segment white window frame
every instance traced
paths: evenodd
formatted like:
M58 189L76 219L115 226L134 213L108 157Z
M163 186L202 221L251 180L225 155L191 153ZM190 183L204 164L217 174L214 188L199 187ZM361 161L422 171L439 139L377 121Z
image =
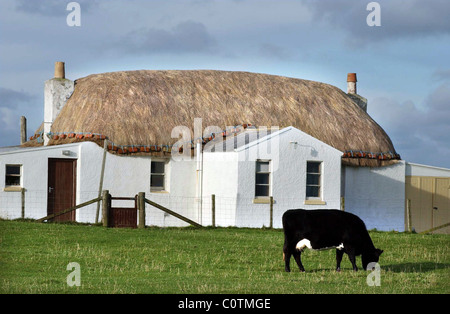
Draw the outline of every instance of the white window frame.
M23 165L21 164L6 164L5 167L5 175L4 179L5 187L4 191L21 191L23 187ZM19 185L8 185L7 182L7 177L19 177ZM10 167L19 167L19 174L7 174L7 168Z
M151 160L150 167L150 192L167 192L167 177L168 173L167 168L168 170L167 162L168 164L167 160L155 159L157 160ZM152 176L154 175L163 176L163 186L161 187L156 187L152 186ZM152 171L152 167L153 163L162 163L164 167L164 171L163 173L157 172L153 173Z
M265 200L270 198L272 191L272 180L271 161L269 160L256 160L255 167L255 190L254 195L255 199L265 199ZM256 178L258 174L267 174L268 176L268 182L267 184L257 183ZM268 186L268 195L257 195L257 186ZM258 171L258 163L267 163L268 165L268 170L269 171L265 172Z
M308 160L306 164L306 177L305 184L306 182L305 195L305 199L308 200L317 200L322 201L323 199L323 161L312 160ZM308 184L308 175L318 175L319 177L318 184ZM308 172L308 164L311 163L319 164L319 172ZM318 196L309 196L308 193L308 187L311 186L318 187Z

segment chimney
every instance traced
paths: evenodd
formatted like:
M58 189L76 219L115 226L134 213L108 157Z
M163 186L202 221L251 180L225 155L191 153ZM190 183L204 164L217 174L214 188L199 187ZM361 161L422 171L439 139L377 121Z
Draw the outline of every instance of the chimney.
M73 92L74 88L74 82L65 78L65 66L64 62L56 62L55 65L54 78L46 81L45 83L44 92L44 146L48 145L49 139L47 135L51 130L51 127L53 122L65 104L67 100Z
M356 83L357 82L356 73L348 73L347 78L347 93L350 94L357 94L357 90Z
M65 63L63 62L56 62L55 65L55 71L54 78L65 79Z
M347 95L362 109L367 112L367 99L357 94L357 83L356 85L357 80L356 73L348 73L347 78Z

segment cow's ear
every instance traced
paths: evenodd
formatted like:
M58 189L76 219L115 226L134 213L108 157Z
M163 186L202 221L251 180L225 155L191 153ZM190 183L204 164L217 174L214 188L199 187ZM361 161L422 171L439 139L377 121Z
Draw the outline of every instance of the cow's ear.
M379 256L385 251L378 249L376 249L376 253L378 257Z

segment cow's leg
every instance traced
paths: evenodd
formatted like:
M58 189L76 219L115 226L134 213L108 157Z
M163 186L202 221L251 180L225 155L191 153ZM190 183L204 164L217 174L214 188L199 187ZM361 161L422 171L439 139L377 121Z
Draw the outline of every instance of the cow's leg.
M337 249L336 250L336 271L340 272L341 271L340 266L344 252L343 250Z
M283 259L285 263L285 270L286 272L290 272L290 265L291 251L289 248L287 241L285 241L283 248Z
M296 249L293 253L294 258L298 266L300 271L303 272L305 272L305 270L302 264L301 259L301 251L297 250Z
M286 272L290 272L291 271L290 268L290 263L291 253L288 249L287 251L284 251L284 256L283 256L285 263L285 270Z
M346 246L346 250L353 267L353 270L356 271L358 270L356 263L356 259L355 250L353 248L347 249L347 247Z

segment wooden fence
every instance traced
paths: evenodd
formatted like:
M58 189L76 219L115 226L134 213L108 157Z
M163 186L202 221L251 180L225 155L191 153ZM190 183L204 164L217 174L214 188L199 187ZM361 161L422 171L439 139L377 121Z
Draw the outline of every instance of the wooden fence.
M135 215L137 210L137 228L145 228L145 205L146 203L171 215L196 227L202 227L202 225L163 206L145 198L145 192L140 192L134 197L112 197L108 190L104 190L101 197L98 197L83 203L44 217L37 220L37 222L41 222L48 221L62 215L91 204L102 201L102 223L104 227L114 227L115 225L112 220L114 217L113 211L118 210L134 212ZM129 200L135 202L135 206L130 208L118 207L112 207L112 200ZM130 227L131 225L126 224L125 226Z
M41 222L52 219L61 215L68 213L72 211L83 207L100 201L103 199L100 197L99 197L83 203L69 208L61 211L44 217L37 220L37 222Z

